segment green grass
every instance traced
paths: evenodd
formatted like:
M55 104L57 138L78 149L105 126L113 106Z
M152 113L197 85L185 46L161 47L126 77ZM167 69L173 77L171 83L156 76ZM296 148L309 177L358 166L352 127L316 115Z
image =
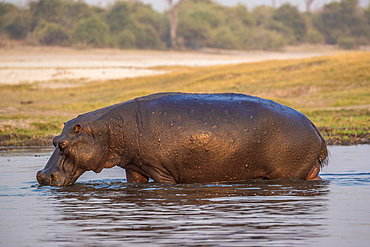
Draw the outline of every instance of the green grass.
M331 144L344 144L365 143L369 143L370 129L370 111L367 109L342 109L340 110L317 110L301 111L317 126L318 126L325 139Z
M270 61L235 65L192 68L179 66L159 68L174 72L157 76L93 82L77 87L61 89L52 89L42 88L35 84L30 85L0 86L0 136L18 136L38 138L47 138L60 132L64 122L75 117L79 114L137 97L156 92L173 91L209 93L232 92L249 94L271 99L301 111L309 117L320 129L329 143L369 143L369 137L370 115L369 111L370 97L370 52L355 52L338 55L296 60ZM1 145L11 145L11 140L5 142L0 138ZM26 102L33 102L30 104L21 104L21 101Z

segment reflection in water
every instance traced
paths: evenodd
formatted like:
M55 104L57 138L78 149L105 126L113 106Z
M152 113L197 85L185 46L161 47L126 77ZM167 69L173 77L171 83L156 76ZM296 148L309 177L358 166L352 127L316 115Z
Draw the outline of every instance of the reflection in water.
M331 164L320 173L324 181L253 181L241 183L181 185L169 185L153 183L133 185L125 183L123 170L119 168L104 169L99 175L92 173L85 173L76 185L64 188L38 187L35 177L36 171L42 168L49 158L52 150L38 151L24 149L21 153L0 151L0 246L155 246L327 246L368 246L369 241L370 217L369 209L370 195L370 182L369 161L370 145L344 147L340 146L330 146Z
M325 228L323 224L324 215L327 210L327 198L329 182L312 182L291 180L263 181L257 181L242 183L207 184L185 185L170 185L154 183L140 184L126 184L124 180L110 179L105 181L79 183L73 186L62 188L50 188L49 192L54 199L54 205L61 218L57 221L64 224L63 229L70 229L58 235L58 241L71 244L82 242L86 245L91 245L98 240L110 245L137 244L151 243L152 245L207 246L219 245L224 246L244 245L250 243L257 245L293 245L299 244L313 245L317 238L325 236Z

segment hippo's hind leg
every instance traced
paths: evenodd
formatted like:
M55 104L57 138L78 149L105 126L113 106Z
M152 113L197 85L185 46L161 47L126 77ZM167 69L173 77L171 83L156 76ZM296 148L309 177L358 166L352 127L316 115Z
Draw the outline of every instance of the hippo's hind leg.
M149 181L149 178L131 169L126 169L126 174L127 182L130 183L145 183Z
M320 176L318 176L318 175L320 171L320 165L316 163L312 168L305 179L306 180L310 181L313 180L322 180Z

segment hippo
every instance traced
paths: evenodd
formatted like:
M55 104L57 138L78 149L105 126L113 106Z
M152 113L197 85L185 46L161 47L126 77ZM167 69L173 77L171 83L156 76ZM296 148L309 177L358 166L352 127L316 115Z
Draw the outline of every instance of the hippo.
M144 183L151 179L155 182L172 184L185 183L207 183L270 179L285 179L319 180L320 169L327 163L328 152L325 142L319 131L309 119L298 111L270 100L248 95L231 93L215 94L169 93L157 93L116 104L81 115L65 123L62 133L53 139L55 149L44 168L36 173L39 185L65 186L74 184L85 171L101 172L103 168L118 166L126 170L127 183Z

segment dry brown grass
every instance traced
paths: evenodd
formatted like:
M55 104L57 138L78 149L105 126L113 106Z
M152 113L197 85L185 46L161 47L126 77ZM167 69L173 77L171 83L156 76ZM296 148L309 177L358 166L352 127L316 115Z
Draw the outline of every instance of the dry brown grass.
M36 83L8 86L0 86L0 135L5 136L13 134L38 137L43 137L58 133L64 122L74 117L78 114L151 93L167 91L197 92L204 93L232 92L249 94L271 99L287 105L304 112L311 118L316 125L335 134L365 138L362 142L368 142L370 121L369 115L370 95L370 52L352 52L338 55L279 61L278 60L232 65L201 67L187 67L177 66L164 68L173 72L168 74L155 76L92 82L77 87L56 89L41 87Z

